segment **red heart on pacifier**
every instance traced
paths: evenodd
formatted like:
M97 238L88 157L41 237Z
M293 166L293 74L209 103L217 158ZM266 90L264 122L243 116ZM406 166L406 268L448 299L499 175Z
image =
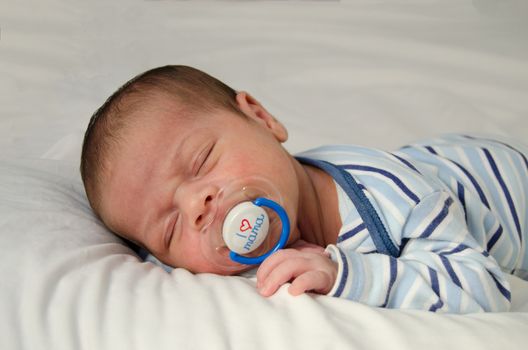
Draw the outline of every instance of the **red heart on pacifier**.
M248 220L247 219L243 219L240 226L240 230L243 232L247 230L252 228Z

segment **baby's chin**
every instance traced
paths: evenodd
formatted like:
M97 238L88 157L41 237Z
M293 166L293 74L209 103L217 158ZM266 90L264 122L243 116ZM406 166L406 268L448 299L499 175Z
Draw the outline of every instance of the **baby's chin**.
M254 265L246 265L235 263L233 263L237 265L229 266L222 266L218 265L214 266L211 266L207 268L199 269L193 271L193 269L187 269L194 273L211 273L224 276L230 276L239 274L247 271L255 267Z
M229 249L225 246L217 248L217 255L213 258L204 258L200 266L188 267L183 267L191 272L196 273L212 273L225 276L234 275L247 271L253 268L253 265L246 265L235 262L230 259L229 254Z
M237 275L243 273L252 269L256 267L256 265L241 265L241 268L237 270L226 270L219 272L215 272L215 273L220 275L227 276Z

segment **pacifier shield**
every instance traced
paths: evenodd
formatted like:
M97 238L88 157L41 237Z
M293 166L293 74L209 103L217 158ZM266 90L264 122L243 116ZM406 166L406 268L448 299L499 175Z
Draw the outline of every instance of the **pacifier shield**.
M229 211L224 221L222 232L223 238L228 248L232 251L238 254L247 254L255 250L260 246L267 236L269 228L269 219L268 215L264 209L248 201L237 204Z

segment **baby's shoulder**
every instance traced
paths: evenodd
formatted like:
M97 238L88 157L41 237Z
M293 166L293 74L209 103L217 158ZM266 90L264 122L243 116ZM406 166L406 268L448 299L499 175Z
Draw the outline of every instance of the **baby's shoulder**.
M366 159L375 160L390 159L390 153L379 149L357 145L347 144L334 144L332 145L325 145L301 152L294 155L297 158L306 158L325 161L335 164L341 164L352 161L358 161L362 159Z
M376 192L380 189L396 188L397 192L408 194L412 192L411 199L415 203L422 197L443 187L436 181L432 181L430 176L419 171L415 165L395 152L390 152L374 148L351 145L327 145L303 152L296 155L297 159L302 163L314 165L327 170L329 166L324 166L324 162L330 163L341 172L345 171L351 175L367 189L373 188Z

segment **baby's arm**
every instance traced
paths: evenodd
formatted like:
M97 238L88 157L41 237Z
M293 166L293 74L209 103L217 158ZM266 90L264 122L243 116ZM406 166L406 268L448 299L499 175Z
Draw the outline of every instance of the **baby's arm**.
M509 285L494 258L481 248L467 230L463 211L447 192L435 192L421 200L408 217L403 230L400 256L396 258L378 253L364 254L351 250L343 250L334 245L328 246L326 250L332 257L331 262L323 249L314 245L294 247L275 253L262 264L257 273L258 286L261 294L267 296L273 294L279 286L293 279L289 292L294 295L309 291L345 298L374 306L460 313L484 311L508 311L510 303Z
M361 254L354 251L346 251L332 245L326 249L332 254L332 259L338 262L339 268L337 279L329 295L346 298L375 306L394 308L406 308L459 313L486 311L507 311L510 303L509 285L497 263L475 240L468 232L462 207L445 192L436 192L423 198L410 214L403 229L400 256L396 258L378 253L368 254Z

